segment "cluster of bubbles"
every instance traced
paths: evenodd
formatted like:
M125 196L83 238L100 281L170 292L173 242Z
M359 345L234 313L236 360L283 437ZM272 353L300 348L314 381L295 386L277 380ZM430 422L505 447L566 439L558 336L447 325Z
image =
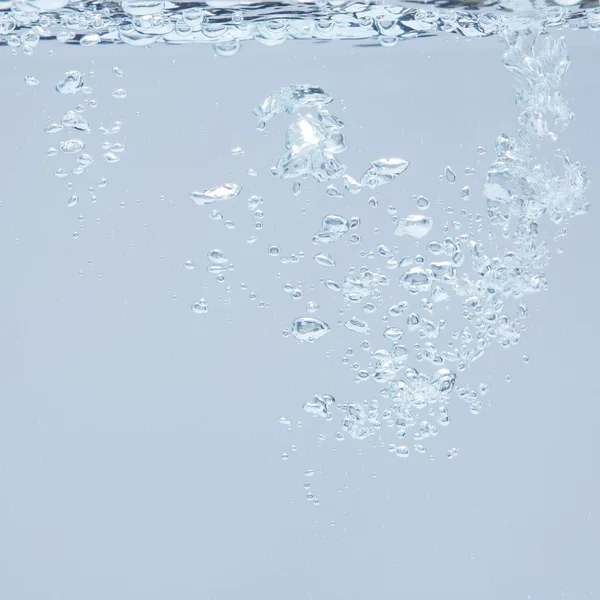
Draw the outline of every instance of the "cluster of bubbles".
M217 55L228 56L236 54L242 42L251 39L268 46L278 45L290 39L336 40L346 39L361 43L370 43L374 40L383 46L394 46L400 40L429 36L438 32L447 32L471 38L493 35L502 31L506 18L514 11L526 12L535 10L537 17L547 25L560 28L567 25L600 30L600 9L579 10L577 0L506 0L477 4L467 3L468 8L452 8L442 1L421 7L387 4L374 1L344 2L337 0L316 0L312 2L244 2L242 11L238 1L176 2L166 2L158 0L122 0L110 3L84 2L77 0L0 0L0 42L29 54L42 39L56 39L61 42L89 46L101 43L123 43L136 46L147 46L157 42L174 44L191 43L211 43Z
M406 299L388 305L381 334L386 343L376 349L365 338L361 344L370 356L366 365L352 363L356 383L372 381L382 386L377 398L356 402L337 402L333 395L323 394L305 402L303 411L332 422L336 410L341 416L337 441L350 437L361 441L377 434L380 443L387 438L389 451L401 457L427 452L424 442L450 423L449 405L453 393L466 402L475 415L482 409L481 397L487 393L487 385L460 385L460 375L494 343L506 348L518 345L528 312L525 297L548 288L544 269L552 256L548 242L540 238L540 221L548 217L555 225L564 225L573 216L585 214L590 205L583 199L588 183L586 169L557 149L558 167L535 157L541 141L555 142L558 132L574 118L558 88L569 64L565 39L542 35L546 28L538 21L517 19L498 33L508 46L502 61L515 75L517 84L516 102L520 110L517 137L500 135L495 142L495 159L487 171L483 192L490 229L489 242L505 239L508 249L497 255L489 254L477 234L482 231L484 215L475 215L471 232L427 241L425 249L430 256L395 258L396 246L377 245L376 254L386 259L386 268L401 271L396 278L365 267L351 267L342 281L322 280L328 289L339 294L347 311L362 305L367 316L385 303L386 289L405 291ZM410 167L408 161L399 157L373 160L360 177L352 177L337 156L347 149L343 122L325 108L334 100L321 88L314 85L292 85L271 93L255 110L261 130L276 114L294 115L285 137L285 152L271 172L281 179L313 178L317 183L328 183L328 195L358 194L392 182ZM331 245L348 236L355 236L361 220L330 213L322 218L322 230L314 233L312 243ZM423 240L434 232L434 219L422 214L394 215L392 234ZM300 315L284 333L302 342L316 342L331 332L331 326L317 317ZM447 347L439 342L447 320L433 318L437 307L457 297L466 326L452 332ZM234 183L191 195L194 201L233 198L241 189ZM340 324L364 338L372 334L373 326L367 320L353 316ZM318 252L313 256L315 264L327 268L337 264L330 252ZM442 177L451 185L457 181L456 173L448 166ZM422 196L416 198L417 207L426 211L429 202ZM463 200L470 200L472 190L467 186L460 191ZM446 455L454 459L460 450L452 447ZM279 256L278 247L270 247L269 255ZM430 367L416 369L415 362L428 363ZM400 326L390 326L389 319L398 319ZM416 341L411 345L402 342L405 336ZM320 309L313 303L307 313ZM329 184L339 179L340 187ZM295 181L291 191L299 189Z
M320 394L304 403L303 411L330 422L340 415L336 440L377 438L399 457L426 453L425 441L450 423L449 404L454 394L466 402L474 415L480 411L487 386L462 383L462 374L494 343L508 349L519 342L528 313L525 297L548 288L544 269L552 256L548 242L540 237L540 223L544 218L563 228L571 217L587 213L589 206L584 197L588 183L586 170L563 150L555 151L558 167L536 157L541 142L552 142L574 116L560 93L560 81L570 65L565 40L544 35L548 26L561 27L568 23L600 30L600 11L536 5L535 19L527 11L527 2L504 2L501 7L521 10L508 15L494 7L473 12L429 6L425 9L361 2L351 4L324 1L300 6L287 19L284 4L266 7L252 4L242 12L222 7L130 0L99 8L95 4L57 0L0 0L0 42L29 54L43 37L85 45L120 41L129 44L208 42L223 56L236 53L242 40L253 39L272 46L289 39L334 39L375 40L387 47L402 39L445 31L469 37L496 35L506 42L503 64L514 73L517 86L516 102L520 110L516 138L501 134L495 142L495 158L487 172L484 185L485 215L474 215L472 232L459 234L460 221L453 221L454 231L434 240L435 219L425 214L430 201L422 195L415 198L418 214L397 215L392 211L390 235L424 241L423 255L397 259L398 246L379 244L372 254L383 258L390 275L365 267L350 267L343 278L321 280L349 311L362 308L365 318L354 315L339 324L360 338L368 359L365 365L350 361L352 350L341 360L353 370L355 383L373 382L381 387L377 396L361 402L339 402L330 394ZM395 181L411 166L408 160L398 157L376 158L366 164L362 173L351 175L340 157L347 150L344 122L329 110L333 99L321 86L297 83L272 92L254 109L260 131L276 116L291 115L284 150L270 174L292 181L292 193L300 194L303 178L312 177L333 198L366 193ZM47 156L73 155L75 162L70 174L80 175L95 162L84 140L92 131L80 103L44 129L50 135L69 133ZM328 213L322 219L320 230L311 233L314 246L329 249L341 242L360 244L360 218ZM309 315L297 317L283 333L300 342L316 343L332 331L331 325L313 315L320 307L312 301L305 306ZM238 197L243 188L230 182L189 194L197 206L212 205ZM451 341L443 345L440 340L449 327L445 319L436 318L436 309L458 299L465 327L450 332ZM56 85L56 92L68 96L93 93L80 72L68 71ZM222 282L233 266L222 249L209 250L207 271ZM491 255L478 235L486 218L490 225L489 241L506 240L508 250ZM369 317L381 307L385 309L379 348L366 339L376 331ZM118 163L124 144L108 141L101 143L105 163ZM312 257L318 268L337 266L332 251L317 251ZM257 218L256 229L262 228L262 197L252 195L247 205ZM303 260L305 252L282 258L276 245L267 249L284 263ZM120 133L121 121L96 130L105 137ZM192 312L207 315L209 302L203 298L192 303ZM456 184L457 174L449 165L441 177L450 185ZM287 283L284 289L294 299L302 298L302 290ZM119 101L128 95L121 87L111 94ZM473 193L468 185L459 194L467 202ZM214 208L208 216L217 221L224 216ZM37 78L26 76L27 86L39 85ZM67 177L67 170L56 169L56 177ZM447 458L457 457L459 449L451 448ZM78 204L77 196L72 195L67 206ZM244 154L242 148L233 148L232 156ZM196 268L190 260L184 268ZM115 66L114 75L124 76Z
M56 145L50 146L45 153L49 157L59 157L64 160L72 154L73 166L68 170L61 166L54 170L54 175L62 180L70 175L80 176L90 169L95 162L94 155L90 153L90 142L85 139L91 137L94 132L86 116L87 110L98 108L98 102L93 99L86 99L66 111L59 120L49 122L44 129L45 133L53 137L59 134L64 137ZM107 139L98 144L102 151L101 157L106 164L115 164L121 160L121 155L127 147L119 141L111 140L112 136L121 133L122 122L118 120L106 127L100 125L95 131ZM85 84L84 75L78 71L67 71L54 87L56 92L67 98L76 98L81 95L87 96L93 93L93 88ZM96 202L97 189L106 187L107 179L101 176L96 187L89 187L91 202ZM79 202L79 195L71 194L67 202L67 207L75 207ZM114 99L123 99L127 95L125 90L118 88L111 94ZM39 85L39 80L32 76L25 76L25 82L29 85ZM118 78L123 77L123 72L118 67L114 67L113 72ZM72 191L75 185L69 180L66 187ZM91 72L86 75L92 79L95 73ZM78 218L82 227L83 216ZM78 237L80 233L74 232L73 236Z

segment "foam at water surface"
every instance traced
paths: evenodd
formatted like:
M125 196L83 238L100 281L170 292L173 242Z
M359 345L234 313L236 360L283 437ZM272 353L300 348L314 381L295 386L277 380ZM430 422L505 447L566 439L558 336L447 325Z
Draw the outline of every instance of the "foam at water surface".
M142 47L157 42L177 44L186 43L212 43L217 53L226 56L235 55L243 41L253 40L268 46L275 46L289 39L314 40L332 40L347 39L362 43L393 46L400 40L422 37L442 32L475 38L496 34L516 15L535 14L537 21L551 27L562 27L568 23L596 30L600 29L600 10L597 2L581 4L567 0L547 1L509 0L466 4L443 2L425 4L392 2L346 2L335 0L317 0L313 2L167 2L147 0L125 0L107 3L60 0L0 0L0 43L30 52L43 39L56 39L65 43L76 43L86 46L102 43L123 43Z

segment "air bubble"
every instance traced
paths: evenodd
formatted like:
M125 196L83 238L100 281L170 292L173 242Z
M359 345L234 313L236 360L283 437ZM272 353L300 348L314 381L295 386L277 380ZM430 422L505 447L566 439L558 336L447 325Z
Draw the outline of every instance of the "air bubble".
M445 178L448 183L452 184L456 182L456 174L452 169L450 166L446 166L445 169L444 174Z
M321 266L328 267L332 267L336 265L335 260L329 254L325 253L319 253L313 257L316 263Z
M202 299L198 301L193 303L192 306L192 311L197 314L206 314L208 311L208 304L206 300Z

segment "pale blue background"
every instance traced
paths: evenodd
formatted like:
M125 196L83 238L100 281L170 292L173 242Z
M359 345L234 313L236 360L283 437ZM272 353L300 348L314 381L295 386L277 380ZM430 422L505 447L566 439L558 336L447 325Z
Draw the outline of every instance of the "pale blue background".
M292 43L273 48L246 44L235 58L214 58L209 47L69 47L42 42L32 58L0 50L2 127L0 197L0 597L9 600L240 600L368 600L579 600L598 597L600 398L597 345L600 333L597 211L573 221L548 271L550 292L529 298L530 316L522 344L508 353L494 347L465 377L492 387L477 418L456 398L452 404L453 424L429 448L436 458L415 455L405 462L368 443L334 443L336 428L302 413L302 403L317 392L360 401L376 393L376 386L357 387L339 357L350 343L362 356L356 335L338 329L340 299L318 284L318 276L340 278L349 264L376 264L357 256L362 247L338 245L334 251L340 267L326 273L309 260L288 267L265 254L269 245L280 244L283 254L315 251L309 240L327 211L361 216L365 250L391 241L388 203L407 214L416 212L411 196L420 193L460 207L459 188L469 183L475 192L469 210L483 210L481 187L496 135L514 132L516 116L511 76L500 64L501 43L442 37L404 42L391 49ZM323 85L336 100L331 109L348 123L349 150L343 158L357 174L372 159L390 155L410 159L411 167L401 179L381 190L379 209L367 207L367 194L335 201L313 183L298 197L267 173L282 149L286 118L274 120L266 137L256 131L251 107L274 88L302 81ZM559 141L598 178L598 35L567 31L573 63L563 89L578 117ZM85 176L57 180L51 172L74 161L45 157L45 149L65 136L43 134L43 127L86 98L96 98L100 106L85 113L94 127L122 118L123 133L107 139L128 145L119 165L102 162L98 133L83 138L97 161ZM280 334L313 298L335 331L314 346L298 344ZM237 180L245 189L236 201L215 206L237 223L231 232L188 199L189 192ZM92 96L63 97L52 90L64 71L95 71ZM221 247L235 264L230 293L205 272L207 250ZM264 195L265 225L255 245L246 245L255 221L244 205L251 192ZM305 298L295 302L280 291L284 282L304 281ZM453 187L436 179L447 163L454 166L460 178ZM92 205L86 188L104 176L110 180ZM189 305L201 296L209 300L209 315L192 315ZM289 431L276 421L282 414L305 424ZM306 502L303 482L309 481L321 505ZM437 238L447 216L434 206ZM450 446L462 449L455 462L443 457ZM129 91L125 101L110 98L117 86ZM25 86L24 75L38 76L39 87ZM76 208L65 206L72 192L81 196ZM302 473L309 468L323 470L308 481ZM231 147L243 146L244 157L231 157ZM192 273L182 267L187 258L197 262ZM122 80L111 73L116 64L126 73ZM476 167L477 175L465 178L463 168ZM260 171L256 179L245 174L250 166ZM480 144L489 150L483 158L475 150Z

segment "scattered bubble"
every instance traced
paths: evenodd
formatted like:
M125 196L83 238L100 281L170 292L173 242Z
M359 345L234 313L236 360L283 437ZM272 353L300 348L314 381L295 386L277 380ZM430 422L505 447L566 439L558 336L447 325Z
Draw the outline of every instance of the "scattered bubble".
M269 255L272 256L279 256L280 254L280 248L277 246L271 246L268 250Z
M82 74L77 71L70 71L65 73L63 79L56 84L56 91L62 94L74 94L78 92L83 85Z
M398 236L402 236L407 235L419 239L427 235L433 227L433 218L421 215L411 215L399 220L396 228L394 234Z
M309 301L306 306L306 308L307 312L312 313L317 312L320 308L318 304L317 303L313 301Z
M381 159L371 162L371 167L365 172L361 178L361 185L364 187L375 188L382 185L387 184L406 171L410 163L404 159L392 158L387 159Z
M301 341L308 341L312 342L318 340L330 331L330 327L323 321L309 317L299 317L292 323L292 334L297 339Z
M421 210L426 210L428 209L430 205L430 201L424 196L417 196L416 201L417 207Z
M200 299L200 300L193 303L192 306L192 311L197 314L206 314L208 311L208 304L206 300L202 299Z
M72 207L75 206L78 202L78 196L74 195L72 195L69 199L69 200L67 204L68 207Z
M62 124L52 123L47 126L46 126L44 132L50 134L60 132L63 128Z
M401 339L403 335L403 331L400 329L393 327L389 327L384 331L383 336L387 339L395 342Z
M39 80L36 77L32 76L26 76L25 79L26 84L30 86L36 86L39 84Z
M65 153L75 153L79 152L85 148L85 145L83 141L76 139L71 139L60 143L60 150Z
M318 265L326 267L331 267L336 265L335 260L329 254L325 253L320 253L313 256L314 260Z
M85 168L93 163L93 157L90 155L85 153L80 155L77 158L77 162L80 166Z
M406 458L409 456L410 452L408 447L404 446L398 446L395 451L397 456L401 458Z
M347 219L341 216L337 215L328 215L323 218L322 222L322 226L325 232L327 232L340 235L346 233L349 229L349 223Z
M229 262L229 260L221 250L215 249L208 252L208 260L217 265L223 265Z
M337 187L336 187L332 185L328 186L326 190L327 194L331 197L338 198L342 198L343 194L339 191Z
M113 74L120 78L124 76L124 74L122 70L117 66L114 66L112 70Z
M455 173L450 166L446 166L445 168L444 175L447 182L452 184L456 182L456 175Z
M370 335L370 327L367 322L353 317L345 322L345 327L350 330L364 335Z
M119 88L112 92L112 97L116 99L123 99L127 97L127 93L125 89Z
M345 190L352 194L358 194L362 190L362 186L360 182L356 181L354 178L347 174L343 175L344 186Z
M116 154L111 152L103 153L103 157L106 162L112 164L116 163L120 161L120 157Z
M199 192L195 191L190 193L190 198L198 205L202 205L211 203L215 201L222 201L234 198L241 192L241 187L234 183L228 183L223 185L205 190L204 192Z
M261 121L266 122L274 116L283 112L291 113L298 108L312 108L327 104L333 99L321 88L315 86L301 85L293 85L282 88L266 97L264 101L254 109L254 113Z

